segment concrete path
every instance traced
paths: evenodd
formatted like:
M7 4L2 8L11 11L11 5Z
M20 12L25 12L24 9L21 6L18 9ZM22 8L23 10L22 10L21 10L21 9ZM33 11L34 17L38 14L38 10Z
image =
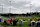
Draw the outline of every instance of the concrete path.
M0 27L3 27L1 24Z

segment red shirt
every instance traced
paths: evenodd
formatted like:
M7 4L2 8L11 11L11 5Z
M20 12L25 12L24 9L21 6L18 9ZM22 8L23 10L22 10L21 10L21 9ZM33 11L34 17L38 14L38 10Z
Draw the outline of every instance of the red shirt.
M11 24L10 20L7 20L7 24Z
M11 20L12 22L12 19Z

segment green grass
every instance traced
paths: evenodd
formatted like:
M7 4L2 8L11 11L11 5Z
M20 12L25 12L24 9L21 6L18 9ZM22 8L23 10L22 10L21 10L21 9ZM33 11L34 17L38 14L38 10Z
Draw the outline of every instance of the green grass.
M10 26L4 25L3 22L0 22L0 24L4 26L5 27L21 27L19 26L18 25L20 24L17 23L17 26ZM22 27L30 27L28 26L29 22L24 22ZM29 18L30 20L30 17L25 18L27 17L23 18L15 18L19 20L20 19L24 19L28 21ZM3 17L0 18L6 20L8 19L9 21L9 18Z
M25 22L22 24L24 25L20 27L24 27L29 27L30 21L27 20L31 18L30 17L26 17L24 18L15 18L19 20L20 19L24 19L28 21L26 22ZM4 25L3 22L0 22L1 25L5 27L19 27L21 26L18 26L20 24L17 23L17 26L10 26ZM0 18L6 20L8 19L9 21L9 18L3 17ZM35 21L36 21L36 20L35 19Z
M8 20L9 20L9 18L5 17L2 16L1 19Z
M25 22L24 21L23 26L20 26L23 27L29 27L30 22ZM19 25L18 23L17 26L10 26L4 25L1 21L0 24L5 27L20 27Z

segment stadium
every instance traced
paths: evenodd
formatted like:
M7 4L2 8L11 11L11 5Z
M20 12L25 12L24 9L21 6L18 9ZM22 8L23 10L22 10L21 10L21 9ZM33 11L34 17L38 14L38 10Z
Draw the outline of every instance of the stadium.
M40 5L39 5L40 3L39 2L40 0L37 1L37 0L33 0L32 2L31 0L27 0L27 1L26 0L0 0L0 27L40 27ZM38 1L38 4L37 4ZM36 1L36 2L35 1Z

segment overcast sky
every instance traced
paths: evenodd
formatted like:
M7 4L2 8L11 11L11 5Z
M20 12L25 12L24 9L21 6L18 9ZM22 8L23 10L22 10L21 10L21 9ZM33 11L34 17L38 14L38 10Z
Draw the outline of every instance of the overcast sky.
M10 13L16 14L15 13L17 14L28 13L26 12L30 13L30 11L33 12L37 12L35 11L40 12L40 0L5 0L0 0L0 5L3 5L3 13L9 13L10 5L10 1L11 1L11 9ZM0 6L0 13L2 13L2 6ZM31 5L30 6L30 4L31 4Z

